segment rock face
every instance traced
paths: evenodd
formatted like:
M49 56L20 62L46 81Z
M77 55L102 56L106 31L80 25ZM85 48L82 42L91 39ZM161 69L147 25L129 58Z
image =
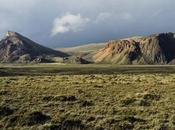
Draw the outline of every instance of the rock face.
M119 40L109 41L107 45L93 56L94 62L99 63L104 63L123 64L173 64L175 60L175 34L173 33L163 33L161 34L153 35L146 37L133 37L126 39Z
M6 35L0 42L0 62L3 63L21 63L40 62L52 62L48 60L51 57L66 57L69 56L65 53L58 51L53 50L49 48L42 46L23 36L22 35L15 32L10 32L9 30Z

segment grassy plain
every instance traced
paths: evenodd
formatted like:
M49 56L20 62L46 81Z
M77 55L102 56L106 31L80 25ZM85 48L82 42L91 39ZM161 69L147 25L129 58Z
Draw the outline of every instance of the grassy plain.
M40 65L0 65L0 129L5 130L86 130L175 130L175 66L127 66L105 65L55 65L42 64Z

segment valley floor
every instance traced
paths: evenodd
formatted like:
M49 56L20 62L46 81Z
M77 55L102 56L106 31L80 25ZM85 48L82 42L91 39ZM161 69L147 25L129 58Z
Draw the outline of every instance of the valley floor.
M0 129L9 130L91 130L171 130L175 129L175 67L173 66L116 66L106 65L82 66L78 65L56 66L49 66L45 65L35 66L12 66L10 65L5 67L1 66L0 70L1 74L0 81Z

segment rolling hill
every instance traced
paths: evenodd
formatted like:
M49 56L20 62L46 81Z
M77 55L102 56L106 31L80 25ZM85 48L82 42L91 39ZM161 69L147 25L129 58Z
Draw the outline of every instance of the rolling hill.
M107 43L89 43L91 44L87 44L79 46L67 48L62 48L57 50L61 50L61 51L70 53L73 52L71 53L82 52L82 53L85 52L83 53L89 52L98 51L98 50L103 48L106 44Z
M61 48L57 49L57 50L67 53L67 54L75 56L80 57L92 63L94 62L92 58L99 50L105 47L106 43L89 43L91 44L87 44L79 46L67 48Z

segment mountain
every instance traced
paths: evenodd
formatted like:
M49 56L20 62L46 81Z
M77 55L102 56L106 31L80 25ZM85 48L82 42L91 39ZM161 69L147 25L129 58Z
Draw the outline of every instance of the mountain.
M166 64L175 64L175 33L166 33L156 34L148 36L139 36L127 38L126 39L114 40L109 41L108 43L90 44L69 48L64 48L55 50L42 46L27 38L18 33L8 31L6 35L0 42L0 62L3 63L47 63L53 62L77 64L98 63L123 64L157 64L161 65Z
M96 51L102 48L107 44L105 43L89 43L91 44L87 44L74 47L64 48L59 49L57 50L61 50L61 51L70 53L73 52L71 53L79 52L83 52L81 53L85 52L83 53L89 52Z
M140 37L133 37L125 39L109 41L105 47L97 52L93 57L93 61L96 63L103 63L122 64L171 64L175 63L175 34L173 33L163 33L159 34L155 34L150 36Z
M69 56L69 55L63 52L59 51L53 50L49 48L42 46L27 38L18 33L9 31L5 34L7 35L0 41L0 62L3 63L28 63L32 62L36 63L43 62L52 62L52 57L57 57L61 58Z
M91 44L87 44L74 47L64 48L59 48L58 50L69 54L75 56L80 57L87 61L92 62L93 62L92 57L94 55L101 49L104 47L105 47L106 43L89 43Z

